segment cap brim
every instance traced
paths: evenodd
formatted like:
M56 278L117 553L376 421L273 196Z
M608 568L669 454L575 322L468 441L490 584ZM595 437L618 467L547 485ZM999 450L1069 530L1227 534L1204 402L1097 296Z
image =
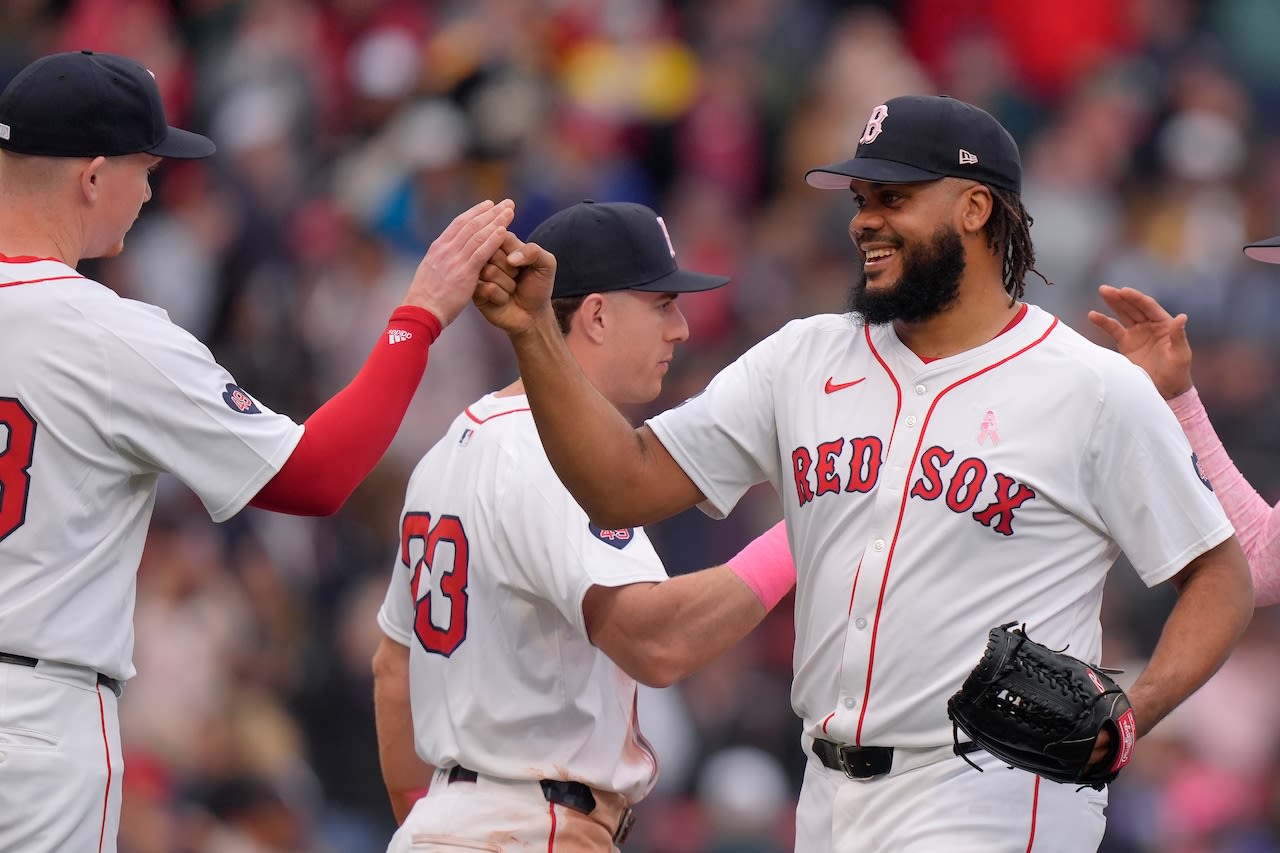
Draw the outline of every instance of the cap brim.
M626 289L650 292L671 293L696 292L714 289L729 283L729 277L711 275L678 269L677 270L652 282L643 285L630 287Z
M944 176L912 166L889 160L862 157L811 169L806 173L805 180L811 186L819 189L848 190L851 178L876 183L894 184L901 183L918 183L936 180Z
M1249 244L1244 247L1244 253L1251 259L1270 264L1280 264L1280 235L1268 239Z
M216 147L213 141L202 135L169 126L166 138L159 145L146 152L157 156L176 159L199 159L211 156L215 153Z

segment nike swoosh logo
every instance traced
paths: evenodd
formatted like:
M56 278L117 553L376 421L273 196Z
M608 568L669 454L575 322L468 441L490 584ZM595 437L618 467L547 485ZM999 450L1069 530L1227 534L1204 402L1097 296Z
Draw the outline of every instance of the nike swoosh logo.
M843 389L850 387L859 383L865 381L865 377L842 383L836 383L833 381L834 377L830 377L826 380L825 389L825 393L830 394Z

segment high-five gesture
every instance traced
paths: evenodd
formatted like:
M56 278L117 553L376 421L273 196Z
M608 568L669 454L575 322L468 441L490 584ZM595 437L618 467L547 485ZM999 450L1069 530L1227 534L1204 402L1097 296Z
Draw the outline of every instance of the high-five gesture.
M1091 322L1110 336L1116 343L1118 351L1149 374L1161 395L1167 400L1178 396L1192 387L1191 367L1192 353L1185 332L1187 314L1172 315L1152 297L1132 288L1120 289L1104 284L1098 289L1102 298L1119 319L1114 318L1097 311L1090 311L1088 316Z
M496 203L486 200L457 216L429 248L419 265L405 298L406 304L416 305L430 311L446 326L463 310L473 293L482 268L509 235L506 229L514 217L514 202L506 200Z
M509 233L488 265L481 271L479 283L474 293L473 302L490 323L514 337L531 329L542 311L553 322L550 305L556 270L556 259L552 254L534 243L523 243Z

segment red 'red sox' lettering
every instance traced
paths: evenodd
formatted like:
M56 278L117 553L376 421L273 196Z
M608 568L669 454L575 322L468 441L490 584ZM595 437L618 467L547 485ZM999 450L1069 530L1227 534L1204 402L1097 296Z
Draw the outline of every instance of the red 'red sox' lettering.
M816 494L820 495L830 493L838 493L841 489L841 483L836 470L836 462L844 448L845 438L841 438L819 444L817 448L817 465L815 473L817 483Z
M882 459L882 442L877 436L848 439L850 453L848 463L839 466L838 461L843 452L846 440L842 438L818 444L815 452L806 447L799 447L792 451L793 472L799 504L803 506L824 494L844 492L866 493L871 491L877 482ZM815 483L809 482L812 472ZM815 454L819 462L814 465ZM845 479L842 486L841 474Z
M825 495L842 493L869 493L879 481L883 444L877 436L846 439L840 438L819 443L815 448L799 447L793 450L791 456L798 501L802 507ZM957 514L968 513L976 506L988 483L989 466L981 458L967 457L954 464L955 452L939 446L932 446L921 452L919 470L909 490L909 498L928 501L943 500L948 509ZM1005 536L1012 536L1015 510L1036 496L1035 490L1000 472L994 472L994 495L991 501L971 515L976 521Z

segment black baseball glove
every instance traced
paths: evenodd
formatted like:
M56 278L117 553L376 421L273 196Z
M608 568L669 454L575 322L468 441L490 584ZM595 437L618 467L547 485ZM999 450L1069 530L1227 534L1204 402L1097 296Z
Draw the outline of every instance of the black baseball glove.
M957 729L966 733L977 745L1011 765L1055 781L1102 789L1130 760L1137 733L1134 713L1124 692L1103 670L1029 640L1024 627L1012 630L1013 622L991 629L983 658L946 705L958 743ZM1111 749L1105 760L1091 767L1087 765L1099 734L1105 728L1111 731Z

